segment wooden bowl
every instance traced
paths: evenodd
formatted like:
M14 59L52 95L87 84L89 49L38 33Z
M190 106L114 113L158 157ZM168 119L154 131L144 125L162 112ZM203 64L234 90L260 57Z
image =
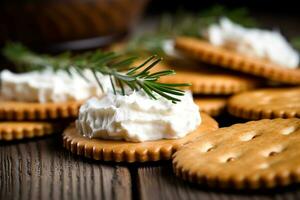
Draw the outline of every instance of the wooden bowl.
M128 32L138 20L148 0L5 0L0 2L0 45L2 45L8 40L19 41L31 47L44 48L55 50L68 50L91 48L97 47L109 43Z

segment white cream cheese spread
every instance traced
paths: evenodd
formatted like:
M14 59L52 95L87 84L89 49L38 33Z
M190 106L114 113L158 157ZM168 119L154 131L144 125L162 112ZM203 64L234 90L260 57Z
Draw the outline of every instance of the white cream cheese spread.
M175 41L172 39L167 39L169 40L165 40L163 43L162 50L163 48L164 53L168 56L175 58L184 58L184 57L177 49L176 51L175 45Z
M137 142L165 139L174 139L183 137L196 129L201 124L201 119L198 106L194 102L190 92L186 92L184 96L181 97L181 102L174 104L163 98L156 100L151 99L142 92L133 92L132 94L124 96L107 93L103 96L99 98L92 98L82 105L80 109L79 117L76 123L76 126L83 136L90 138L97 138L115 140L123 140Z
M85 76L92 81L88 82L83 79L80 75L75 72L71 71L72 77L66 71L61 71L53 72L50 68L42 71L35 71L24 73L17 74L6 70L1 71L1 97L6 100L10 100L32 102L39 102L43 103L48 102L62 102L74 100L83 100L96 95L101 95L101 91L99 87L94 80L92 73L88 70L84 71ZM110 83L108 77L99 74L102 85L106 88Z
M297 68L299 63L299 56L298 52L294 50L284 37L277 31L272 31L250 28L246 28L232 22L226 18L221 18L219 24L214 24L209 26L205 35L211 44L224 47L252 57L256 57L268 60L280 66L288 68Z

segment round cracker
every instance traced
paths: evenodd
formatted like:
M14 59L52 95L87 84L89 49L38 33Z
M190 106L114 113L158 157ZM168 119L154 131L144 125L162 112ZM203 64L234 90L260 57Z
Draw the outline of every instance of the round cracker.
M121 162L144 162L151 161L166 160L170 159L173 153L180 147L185 144L194 140L198 137L205 132L209 132L217 129L218 125L216 121L207 115L208 114L201 113L202 121L201 125L193 132L189 134L183 138L179 139L168 139L154 141L140 142L138 143L122 141L113 140L91 139L85 137L81 135L77 129L75 128L74 124L65 130L63 135L64 145L65 148L78 155L82 155L86 157L98 160Z
M216 65L238 71L265 78L282 83L291 84L300 84L300 69L291 69L279 66L275 64L265 60L257 58L248 57L239 53L228 50L220 47L214 46L206 41L195 38L187 37L180 37L176 39L176 48L186 54L198 60L208 63Z
M228 103L228 109L229 113L235 116L247 119L252 119L275 118L279 117L282 118L291 118L296 117L300 118L300 88L299 87L295 88L287 88L265 89L247 92L240 94L231 97Z
M172 69L176 71L176 75L160 77L159 81L163 83L185 83L187 82L193 84L187 88L193 92L193 94L214 95L228 95L238 93L244 91L250 90L257 87L261 85L261 80L241 74L221 69L216 68L202 63L190 62L184 62L176 60L175 62L170 62L158 65L157 69Z
M290 184L294 182L300 182L300 120L296 118L290 119L267 119L249 122L244 124L237 124L230 127L219 129L213 132L202 134L197 141L186 145L174 154L173 159L173 167L176 175L186 180L203 184L210 186L223 187L248 188L255 189L265 187L272 187Z
M225 109L227 102L227 98L223 97L200 97L198 98L194 98L194 102L199 106L200 110L214 117L219 116Z
M0 119L9 120L15 120L19 121L30 120L44 120L51 119L66 118L70 118L77 117L78 115L79 108L82 102L71 101L67 102L57 103L51 102L47 103L31 102L26 102L8 101L2 100L0 103Z
M5 141L18 140L22 139L29 138L39 137L51 134L54 132L54 125L50 123L44 122L0 122L0 141Z

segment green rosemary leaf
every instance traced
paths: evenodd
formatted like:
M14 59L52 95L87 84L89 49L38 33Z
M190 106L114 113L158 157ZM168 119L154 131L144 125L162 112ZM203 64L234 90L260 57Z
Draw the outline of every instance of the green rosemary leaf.
M99 79L100 78L98 78L96 73L98 73L94 70L92 70L93 75L96 81L102 92L104 92L103 86L102 85Z
M184 93L184 91L179 89L170 87L166 87L164 83L156 83L159 84L160 89L161 88L163 88L167 90L181 93Z
M90 80L85 76L81 70L81 69L76 66L74 67L73 67L76 71L86 82L90 82Z
M156 88L165 93L171 94L179 96L183 96L184 94L184 92L183 91L179 92L167 89L168 88L160 87L159 85L155 85L155 89ZM147 83L153 86L151 82L149 82Z
M291 42L292 46L298 51L300 51L300 37L296 37L292 38L290 42Z
M138 90L138 87L136 85L138 84L138 80L137 82L125 82L128 87L129 85L129 88L133 91Z
M178 102L181 100L179 99L178 99L167 94L161 91L156 87L155 87L148 83L151 83L147 81L145 81L144 84L146 86L150 89L152 90L161 96L167 99L172 101L173 102Z
M152 55L154 56L151 56L147 59L141 64L137 67L132 68L125 74L128 75L132 75L133 74L147 64L152 60L157 57L155 56L157 55Z
M258 27L259 25L257 21L254 18L250 17L248 10L245 8L236 8L238 9L230 10L232 11L227 10L226 14L228 18L235 22L236 23L240 24L247 27Z
M111 75L109 76L112 88L115 95L117 94L115 86Z
M116 68L120 68L119 69L124 67L128 68L128 66L132 64L137 58L136 56L134 57L130 57L115 63L111 64L110 67Z
M124 75L121 74L116 72L112 72L112 73L114 76L115 77L118 79L120 79L124 81L134 81L137 80L133 77L128 76Z
M74 77L73 76L69 68L66 68L65 70L68 74L70 77Z
M145 92L149 97L155 99L156 101L157 97L156 99L155 95L153 95L150 89L143 84L138 81L137 83Z
M165 85L164 83L155 82L149 81L148 83L155 87L156 87L167 93L169 92L171 93L173 92L178 94L176 95L183 95L184 93L185 92L179 89L174 88L166 86Z
M78 55L73 57L73 61L72 66L74 67L75 65L77 69L80 70L85 69L83 68L88 68L87 63L88 65L86 57L83 55L80 56Z
M131 39L128 43L124 51L125 54L142 55L156 54L161 56L164 55L163 45L165 40L167 39L165 35L157 32L152 32L154 33L149 33L138 35Z
M162 70L164 71L157 72L152 74L147 77L148 78L158 78L162 76L173 75L175 74L175 71L173 70Z
M119 57L116 53L112 52L104 52L96 51L95 53L90 55L87 59L90 60L90 64L92 68L97 68L99 69L103 67L104 66L108 66L108 64Z
M142 76L148 73L145 72L147 72L162 60L162 58L158 58L147 67L142 71L135 76Z
M192 85L188 83L187 83L164 83L165 86L174 87L187 87Z
M117 79L118 84L121 89L121 93L124 97L125 93L125 91L122 81L123 80Z

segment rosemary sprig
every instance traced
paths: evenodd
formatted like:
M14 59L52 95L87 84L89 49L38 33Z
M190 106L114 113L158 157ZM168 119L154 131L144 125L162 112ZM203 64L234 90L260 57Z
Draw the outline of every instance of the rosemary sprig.
M230 9L220 5L216 5L212 7L199 13L199 17L206 26L211 24L212 23L216 23L219 19L220 17L224 16L228 18L234 22L244 26L247 27L258 27L259 25L257 21L253 18L250 15L247 9L243 7L240 8Z
M156 56L151 56L138 66L136 67L130 67L137 58L135 57L125 57L112 52L95 51L73 56L69 53L65 53L57 56L42 55L36 54L20 44L15 44L11 43L4 48L3 53L6 58L18 66L22 66L24 71L41 70L49 67L55 71L60 70L64 70L72 77L71 69L73 69L83 78L87 81L91 80L84 75L83 71L87 69L91 71L97 83L103 92L103 87L99 78L98 73L109 76L110 78L112 89L115 94L119 93L122 95L126 95L128 88L134 91L139 90L143 90L151 99L157 99L157 96L161 96L175 103L181 101L177 96L183 96L185 92L177 88L181 87L190 86L190 84L182 83L184 84L167 84L158 82L160 77L176 74L174 70L167 70L151 73L151 69L162 60ZM125 73L124 70L128 70Z
M67 69L70 64L69 58L71 55L67 52L60 55L55 58L47 55L38 55L32 52L26 47L18 43L7 43L2 52L5 57L10 61L16 65L18 73L19 72L24 72L38 70L42 70L48 67L50 67L54 70L63 69Z
M165 56L163 47L165 40L169 38L169 36L164 34L153 32L149 32L151 33L147 33L139 35L138 35L130 39L126 46L123 50L125 54L134 55L136 54L141 55L158 54L156 55Z
M292 46L299 52L300 52L300 37L296 37L292 38L290 42L291 42Z
M206 10L199 11L199 13L192 13L187 11L181 10L178 11L174 14L166 13L161 16L160 22L153 32L149 32L142 34L136 36L129 41L127 46L125 49L125 53L132 54L157 54L161 56L165 56L163 49L164 40L171 39L177 36L182 36L203 37L200 33L204 31L209 25L213 23L217 23L220 17L225 16L237 23L247 27L257 27L258 25L256 21L252 17L251 18L246 8L228 9L220 5L216 5Z

